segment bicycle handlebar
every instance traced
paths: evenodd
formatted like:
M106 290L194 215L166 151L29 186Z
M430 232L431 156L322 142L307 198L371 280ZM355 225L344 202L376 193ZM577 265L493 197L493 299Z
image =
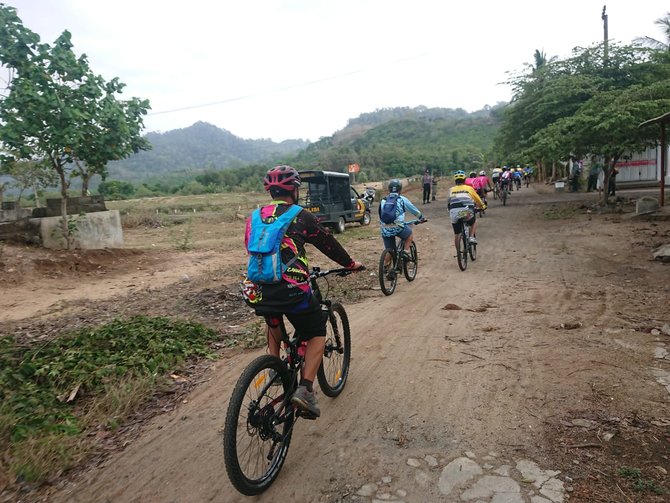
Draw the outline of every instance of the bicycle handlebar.
M359 267L361 268L356 269L342 268L338 268L327 270L321 271L320 267L313 267L310 273L310 279L314 279L324 277L331 274L335 274L342 277L346 276L352 273L359 272L364 270L367 268L364 266Z
M404 221L405 225L417 225L428 222L426 221L428 220L424 218L423 220L417 219L411 221L405 222Z

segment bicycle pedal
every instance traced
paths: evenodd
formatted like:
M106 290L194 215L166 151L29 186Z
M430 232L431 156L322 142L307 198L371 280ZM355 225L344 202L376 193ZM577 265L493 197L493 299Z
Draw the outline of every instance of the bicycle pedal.
M304 419L311 420L316 420L318 416L315 415L305 411L298 411L297 416Z

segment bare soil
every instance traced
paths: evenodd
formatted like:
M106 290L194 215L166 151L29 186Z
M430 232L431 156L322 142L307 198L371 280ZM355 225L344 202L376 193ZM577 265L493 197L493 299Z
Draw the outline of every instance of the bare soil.
M420 256L419 276L411 284L402 279L390 298L379 292L376 271L381 240L375 236L346 240L346 248L370 269L337 282L353 328L352 370L344 393L334 401L320 395L321 419L297 424L287 461L276 483L257 501L362 501L354 493L364 484L389 474L406 484L411 502L445 501L435 486L415 484L407 458L437 455L441 467L467 450L534 460L545 468L561 470L573 502L661 502L670 495L670 394L657 378L658 372L670 372L670 359L657 356L670 342L662 327L670 322L670 266L652 260L651 248L670 241L670 222L632 219L630 204L618 215L587 211L596 196L584 194L555 194L534 186L514 193L505 208L495 200L479 223L478 259L461 273L454 258L453 237L443 192L433 204L422 207L430 221L415 230ZM236 284L244 268L244 252L238 247L191 251L137 249L77 252L75 261L68 253L4 246L1 257L0 333L36 339L129 314L173 315L195 319L221 332L220 359L184 370L188 382L177 394L156 398L139 417L104 441L92 463L34 492L17 494L13 484L0 478L0 500L83 502L245 501L229 484L223 464L221 432L231 391L243 368L264 349L241 350L240 332L256 319L241 301ZM635 467L665 495L635 490L619 470ZM226 223L225 234L242 242L242 222ZM328 266L329 262L313 251L312 264Z

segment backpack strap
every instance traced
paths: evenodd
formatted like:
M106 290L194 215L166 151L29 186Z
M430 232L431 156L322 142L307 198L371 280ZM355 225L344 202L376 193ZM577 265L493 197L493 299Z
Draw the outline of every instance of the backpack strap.
M279 217L281 218L287 216L288 221L285 226L282 226L283 231L282 236L282 240L285 235L286 231L288 227L294 219L303 208L301 206L294 204L283 214ZM290 267L298 258L298 254L295 254L294 257L285 264L286 268ZM279 245L281 248L281 239Z

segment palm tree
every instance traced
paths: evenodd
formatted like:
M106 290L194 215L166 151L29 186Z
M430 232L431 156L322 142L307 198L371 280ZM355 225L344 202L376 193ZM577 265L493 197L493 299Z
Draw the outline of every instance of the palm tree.
M553 62L557 59L555 55L549 59L544 51L545 50L540 50L536 49L534 55L534 64L530 64L526 63L530 68L532 73L535 73L543 67Z
M665 16L656 20L655 24L661 27L667 41L663 42L648 36L635 38L633 42L658 50L670 51L670 11Z

